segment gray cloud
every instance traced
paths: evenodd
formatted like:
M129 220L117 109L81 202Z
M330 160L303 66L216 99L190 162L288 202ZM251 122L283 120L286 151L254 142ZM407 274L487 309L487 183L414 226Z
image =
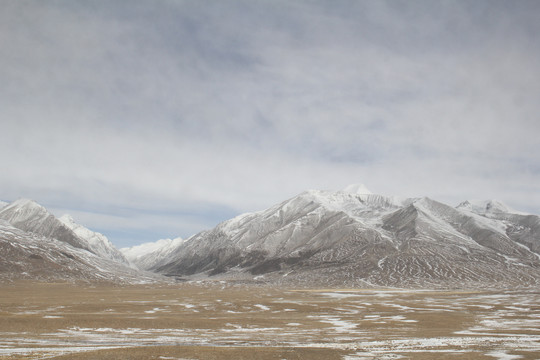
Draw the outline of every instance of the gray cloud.
M467 198L499 198L517 208L540 213L538 152L540 73L537 65L540 54L538 7L537 1L414 2L386 1L228 1L218 2L168 1L104 1L86 2L64 1L5 1L0 16L0 110L3 135L0 150L4 173L0 180L0 195L8 200L24 196L76 214L79 221L113 235L123 231L122 242L147 224L148 236L185 236L241 212L262 209L308 188L337 188L361 180L377 193L428 196L453 203Z

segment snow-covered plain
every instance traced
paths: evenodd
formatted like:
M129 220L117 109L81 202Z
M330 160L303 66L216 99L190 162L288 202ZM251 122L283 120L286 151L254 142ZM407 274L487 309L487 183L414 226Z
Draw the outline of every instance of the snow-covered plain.
M99 290L95 288L87 289L86 300L77 297L60 305L49 299L40 305L37 301L16 305L0 304L6 316L0 320L0 357L25 356L30 359L39 359L54 355L122 348L170 346L262 348L326 349L334 351L344 359L387 359L412 358L421 354L439 359L463 359L491 357L503 360L508 359L531 358L540 352L540 298L535 291L477 292L365 290L343 290L334 292L327 289L307 291L247 288L235 286L197 285L186 285L179 288ZM33 315L44 330L19 328L22 320ZM114 313L114 322L107 317Z

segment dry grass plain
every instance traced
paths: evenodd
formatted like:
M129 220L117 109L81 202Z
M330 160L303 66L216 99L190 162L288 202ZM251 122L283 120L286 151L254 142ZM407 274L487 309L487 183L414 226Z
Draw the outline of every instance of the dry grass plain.
M323 289L301 290L235 285L220 283L132 286L123 287L33 283L17 283L0 286L0 359L259 359L421 359L540 359L540 293L536 291L467 292Z

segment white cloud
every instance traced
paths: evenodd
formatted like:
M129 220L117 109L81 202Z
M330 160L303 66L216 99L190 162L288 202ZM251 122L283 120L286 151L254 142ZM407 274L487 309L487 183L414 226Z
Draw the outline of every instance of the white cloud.
M414 196L427 195L451 203L470 197L497 197L515 207L540 213L538 143L540 103L536 100L540 89L538 22L533 19L537 3L524 1L508 9L506 3L489 1L441 3L423 2L255 2L233 1L211 5L188 1L138 2L75 3L71 2L8 2L0 15L0 103L3 137L0 143L0 160L6 173L0 178L1 197L9 200L22 196L81 212L83 220L108 229L168 228L187 238L196 227L207 227L231 214L264 208L308 188L339 188L359 180L376 192ZM110 213L121 208L132 209L122 218ZM220 214L204 215L211 206Z

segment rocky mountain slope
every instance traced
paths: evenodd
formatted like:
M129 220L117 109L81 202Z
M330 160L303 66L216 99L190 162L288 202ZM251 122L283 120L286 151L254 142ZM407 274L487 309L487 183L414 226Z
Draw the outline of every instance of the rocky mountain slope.
M7 282L17 280L47 281L96 282L118 283L123 284L146 283L164 280L154 274L140 272L118 263L98 256L86 250L72 246L64 242L33 233L23 231L11 225L4 220L0 220L0 282Z
M67 243L75 247L88 250L104 258L119 262L127 265L128 261L122 254L104 235L90 230L76 223L71 216L67 215L57 218L44 207L31 200L25 199L19 199L7 205L0 210L0 219L4 220L15 227L24 231L51 238Z
M143 283L153 281L163 281L162 277L156 274L146 273L130 268L127 260L110 242L106 237L75 223L71 217L67 216L58 219L42 206L30 200L23 199L4 206L0 211L0 281L10 281L18 279L24 279L46 281L102 281L118 283Z
M222 223L213 229L199 233L165 254L151 269L164 274L177 277L229 279L256 279L278 284L345 286L448 287L536 286L540 278L540 217L516 212L502 204L494 201L473 204L464 202L455 208L427 198L409 199L370 194L363 186L353 186L344 191L308 191L266 210L242 215Z
M74 232L76 236L85 241L89 249L96 254L101 257L125 264L125 265L129 265L129 261L124 256L103 234L92 231L81 225L76 223L70 215L64 215L57 219Z
M91 251L88 243L84 240L78 237L76 234L42 206L31 200L25 199L20 199L11 203L0 210L0 220L4 220L18 229L58 240L69 244L75 247Z

